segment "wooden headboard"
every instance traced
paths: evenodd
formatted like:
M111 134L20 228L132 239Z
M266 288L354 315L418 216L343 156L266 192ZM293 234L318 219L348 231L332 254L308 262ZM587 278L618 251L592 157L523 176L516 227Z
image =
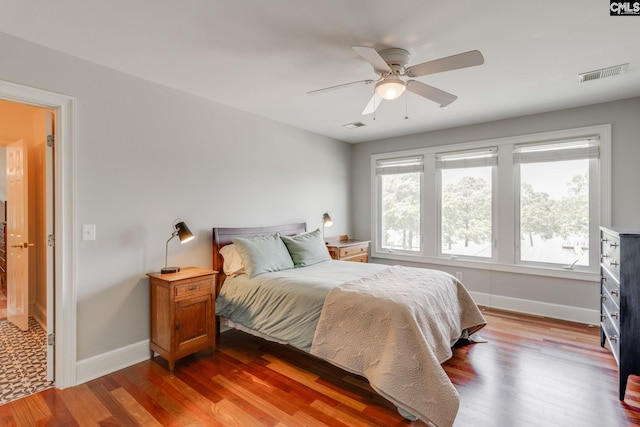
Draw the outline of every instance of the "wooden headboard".
M223 271L223 258L219 252L221 248L232 243L232 238L237 237L244 237L244 238L274 234L279 232L283 235L294 235L306 232L306 223L298 223L275 226L259 227L233 228L213 228L212 262L213 270L219 271L216 287L216 297L226 277Z

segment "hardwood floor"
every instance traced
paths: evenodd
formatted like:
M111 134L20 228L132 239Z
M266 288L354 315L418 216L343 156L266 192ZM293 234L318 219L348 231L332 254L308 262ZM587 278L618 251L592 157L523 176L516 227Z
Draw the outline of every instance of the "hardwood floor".
M177 361L174 376L169 375L164 360L147 361L73 388L62 390L52 389L0 406L0 426L48 425L53 426L310 426L426 426L421 421L410 423L400 417L393 406L370 389L365 381L292 349L269 343L237 331L224 332L214 357L205 351ZM489 325L479 333L488 342L459 346L454 351L454 357L443 365L460 394L461 403L455 427L577 426L621 426L640 425L640 377L630 377L625 403L617 399L617 368L611 354L599 346L599 328L496 310L486 309L484 313Z

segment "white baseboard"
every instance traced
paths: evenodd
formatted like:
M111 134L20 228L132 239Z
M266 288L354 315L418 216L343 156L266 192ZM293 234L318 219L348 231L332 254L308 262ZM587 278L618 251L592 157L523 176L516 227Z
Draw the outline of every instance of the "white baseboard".
M514 311L581 323L595 325L599 324L600 312L596 310L543 302L475 292L468 292L478 305Z
M478 305L543 316L582 323L595 325L599 324L599 311L557 304L514 298L469 291L470 295ZM77 384L81 384L146 360L150 359L149 340L145 340L134 344L96 356L78 361L76 371ZM227 325L224 329L229 329Z
M134 344L78 361L76 367L76 380L78 385L133 365L140 362L150 359L150 353L149 340L145 340Z

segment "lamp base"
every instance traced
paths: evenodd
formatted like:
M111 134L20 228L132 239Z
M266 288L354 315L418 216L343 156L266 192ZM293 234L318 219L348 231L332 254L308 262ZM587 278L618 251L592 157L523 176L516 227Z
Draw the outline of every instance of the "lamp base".
M161 269L161 274L165 274L176 273L180 271L180 267L166 267Z

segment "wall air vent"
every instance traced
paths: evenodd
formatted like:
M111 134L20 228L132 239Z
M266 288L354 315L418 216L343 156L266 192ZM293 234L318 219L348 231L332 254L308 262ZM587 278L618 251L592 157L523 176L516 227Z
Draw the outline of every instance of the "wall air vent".
M343 125L345 128L352 129L353 129L361 127L366 126L364 123L360 122L355 122L351 123L345 124Z
M627 70L629 63L614 66L592 71L578 74L578 78L579 82L583 83L588 81L600 79L621 74L624 74Z

